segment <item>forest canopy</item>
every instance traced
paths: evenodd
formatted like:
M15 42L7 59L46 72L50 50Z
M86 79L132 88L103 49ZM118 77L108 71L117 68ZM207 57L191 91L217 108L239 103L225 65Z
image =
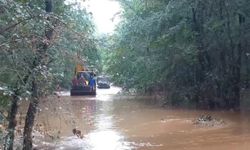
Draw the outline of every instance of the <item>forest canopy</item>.
M5 137L5 145L4 149L13 149L14 134L16 123L15 118L17 113L18 105L21 100L25 100L29 101L29 107L27 113L24 130L23 149L32 149L32 130L38 105L42 97L50 95L54 92L57 85L67 90L70 86L76 64L82 61L88 65L97 65L99 58L97 51L97 43L94 34L94 26L91 15L84 8L80 8L77 4L66 4L64 0L0 0L0 89L0 100L1 104L0 111L1 117L7 110L8 114L4 119L8 121L8 133Z
M121 15L123 19L118 26L116 32L110 39L110 45L108 56L105 60L107 62L106 71L112 73L115 81L121 85L128 89L134 88L138 91L147 92L154 90L159 91L165 91L173 105L177 105L185 103L207 108L239 108L240 102L240 90L249 88L249 73L250 69L249 62L249 39L250 34L249 25L249 15L250 2L247 0L211 0L207 1L201 0L156 0L152 1L148 0L121 0L120 2L124 10Z

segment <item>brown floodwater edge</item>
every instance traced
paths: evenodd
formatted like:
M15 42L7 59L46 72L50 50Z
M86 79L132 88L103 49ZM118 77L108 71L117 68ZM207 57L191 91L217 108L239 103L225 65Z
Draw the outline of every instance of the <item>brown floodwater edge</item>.
M74 149L79 150L124 150L179 150L219 150L223 149L230 150L248 150L250 147L250 118L248 112L196 110L170 107L164 108L154 105L154 98L146 96L125 96L117 94L118 89L112 88L109 90L98 90L97 96L70 97L67 92L62 93L60 97L54 96L41 100L36 118L34 129L34 146L40 149L62 149L69 150ZM19 114L17 118L19 124L17 128L22 129L24 122L24 116L27 110L28 102L23 101L20 105ZM216 122L201 122L201 124L196 123L197 119L203 115L208 115L214 117ZM81 136L78 137L72 133L73 128L81 131ZM21 147L21 134L17 136L20 140L16 140L15 147Z

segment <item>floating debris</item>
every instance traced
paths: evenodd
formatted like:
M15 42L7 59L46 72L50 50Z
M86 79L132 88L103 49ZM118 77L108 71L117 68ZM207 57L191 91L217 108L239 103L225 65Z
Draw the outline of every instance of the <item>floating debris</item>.
M201 116L194 120L193 119L193 124L200 127L222 127L220 126L225 125L225 121L224 120L213 117L210 115L201 115Z

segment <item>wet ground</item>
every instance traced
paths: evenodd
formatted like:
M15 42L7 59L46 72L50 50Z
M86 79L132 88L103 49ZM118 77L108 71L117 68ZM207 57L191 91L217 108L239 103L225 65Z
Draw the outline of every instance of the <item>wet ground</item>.
M89 96L79 97L70 97L68 92L62 92L60 98L55 96L42 101L39 107L39 112L36 121L34 136L34 145L39 149L74 150L202 150L250 150L250 123L248 115L242 113L226 112L212 112L188 110L159 108L151 105L147 105L144 101L147 97L141 97L137 98L133 97L120 96L118 93L120 89L113 86L111 89L102 89L97 91L97 96L93 97ZM219 120L223 120L223 123L201 126L194 123L194 121L203 114L208 114ZM72 133L73 128L81 131L81 135L77 136ZM22 114L19 115L20 119L22 119Z

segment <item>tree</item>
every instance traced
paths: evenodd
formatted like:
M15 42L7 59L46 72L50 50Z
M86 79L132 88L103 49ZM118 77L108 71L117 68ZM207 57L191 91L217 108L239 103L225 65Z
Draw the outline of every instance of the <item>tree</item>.
M248 83L247 75L248 69L248 46L248 16L249 2L245 0L230 1L220 0L205 1L197 0L187 0L179 1L169 0L145 1L138 0L128 1L124 0L120 3L124 7L123 20L117 28L117 34L113 36L114 40L118 42L113 44L113 52L106 61L111 64L107 69L113 76L115 81L120 84L129 88L135 88L139 91L149 91L146 89L165 89L171 96L170 100L173 105L177 105L185 103L204 108L215 108L238 109L240 105L240 91L243 84Z
M6 102L10 105L8 119L9 123L8 130L8 134L5 139L5 149L13 149L14 135L16 124L16 114L18 107L18 102L27 98L30 102L24 135L24 149L29 149L32 147L31 134L37 107L40 98L52 93L57 83L64 83L66 88L70 83L70 79L74 69L75 61L74 59L77 53L81 57L87 58L87 63L95 65L99 57L97 53L95 40L93 36L94 28L89 14L84 10L77 9L73 6L64 4L64 0L58 1L53 1L54 5L54 12L49 14L44 10L51 11L52 1L35 0L37 1L1 1L0 5L1 9L0 30L1 61L0 72L0 87L4 87L2 92L9 95Z

